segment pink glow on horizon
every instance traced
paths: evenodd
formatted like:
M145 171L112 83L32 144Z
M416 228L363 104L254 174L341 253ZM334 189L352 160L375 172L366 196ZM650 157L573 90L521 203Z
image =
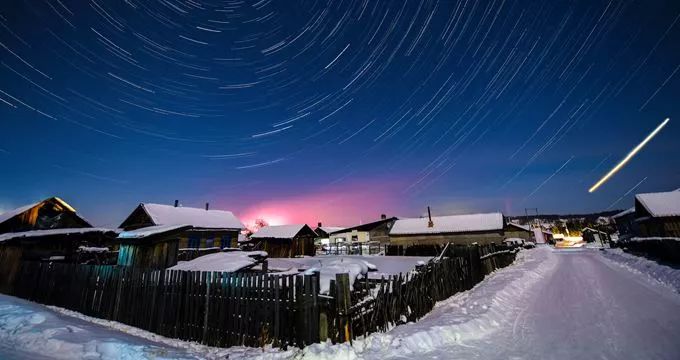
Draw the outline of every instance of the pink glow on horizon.
M247 226L254 225L256 219L263 219L271 225L276 225L298 223L305 223L315 228L319 221L328 226L348 226L375 221L379 219L382 213L392 217L403 205L398 202L401 193L394 184L376 183L362 183L349 185L329 187L305 194L275 198L261 201L248 205L241 211L237 211L242 222Z

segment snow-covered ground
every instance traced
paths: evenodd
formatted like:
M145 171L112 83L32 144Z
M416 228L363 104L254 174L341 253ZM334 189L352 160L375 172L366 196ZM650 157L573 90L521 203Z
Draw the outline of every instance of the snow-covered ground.
M645 263L614 250L583 249L571 251L556 251L544 245L536 249L520 252L516 263L492 274L470 291L458 294L437 304L432 312L418 322L395 327L387 333L377 333L349 344L320 344L286 351L237 348L217 349L161 337L119 324L98 320L103 325L122 330L107 329L53 313L44 307L8 297L0 297L0 358L23 359L24 347L48 358L61 346L65 349L75 349L69 358L100 358L95 353L89 357L84 349L97 349L100 342L103 349L138 352L129 359L184 358L201 358L332 359L471 359L593 359L680 359L680 343L676 338L680 331L680 294L653 278L660 266L654 263ZM20 314L3 317L8 301L19 308L9 312ZM663 273L665 278L677 278L678 270L667 268ZM72 338L68 336L69 325L85 331L75 330ZM143 340L128 334L143 336ZM47 343L42 349L38 344Z

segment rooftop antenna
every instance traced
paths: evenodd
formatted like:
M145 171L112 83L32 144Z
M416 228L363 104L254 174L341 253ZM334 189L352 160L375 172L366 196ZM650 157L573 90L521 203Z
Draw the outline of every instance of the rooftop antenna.
M432 228L434 225L433 221L432 220L430 206L427 207L428 213L428 220L429 218L428 224L428 228Z

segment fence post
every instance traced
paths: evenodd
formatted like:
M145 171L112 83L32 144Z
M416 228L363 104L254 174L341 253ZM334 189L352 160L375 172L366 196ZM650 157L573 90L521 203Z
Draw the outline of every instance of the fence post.
M352 342L350 318L349 314L350 302L350 297L349 274L345 273L336 274L337 300L337 310L339 317L339 331L340 335L339 337L341 342L345 342L347 341Z
M118 267L116 274L118 275L118 282L117 282L115 298L113 316L111 320L118 321L119 312L120 306L121 295L122 285L124 274L126 268L124 267Z
M201 344L207 344L208 329L209 311L210 298L211 282L211 278L212 272L203 272L205 275L206 285L205 300L204 313L203 326L202 339Z

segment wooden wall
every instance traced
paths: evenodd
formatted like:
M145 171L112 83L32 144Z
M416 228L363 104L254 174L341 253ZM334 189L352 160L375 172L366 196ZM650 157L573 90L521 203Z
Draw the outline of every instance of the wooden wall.
M173 266L177 264L178 242L175 238L174 240L165 241L153 243L123 244L120 247L118 261L118 265L140 268L163 269Z
M485 233L472 233L450 234L432 234L410 235L390 235L390 244L406 246L418 244L423 245L444 245L450 242L459 245L471 244L476 242L481 245L484 245L492 243L500 244L504 239L504 235L500 232L489 232Z
M218 247L223 248L227 247L232 248L238 248L238 235L239 231L226 231L228 230L220 231L194 231L190 230L182 233L179 237L179 248L190 248L190 239L197 238L199 242L198 248ZM213 239L213 244L209 245L209 239Z

